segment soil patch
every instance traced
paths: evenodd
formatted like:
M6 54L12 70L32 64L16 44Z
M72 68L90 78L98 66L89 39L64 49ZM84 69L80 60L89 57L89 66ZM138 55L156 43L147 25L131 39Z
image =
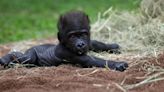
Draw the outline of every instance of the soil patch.
M129 69L124 72L119 72L102 68L82 68L70 65L63 65L56 67L44 67L24 68L15 68L5 69L1 68L0 73L0 85L1 83L0 90L2 92L55 92L107 92L163 92L164 88L164 81L162 80L143 84L132 88L128 88L135 84L136 84L140 83L148 78L153 75L164 71L164 70L161 69L164 68L164 55L163 53L158 56L153 58L138 58L130 59L136 63L130 63L130 65ZM8 52L10 50L10 46L0 46L0 54L1 56ZM160 78L164 77L164 74L162 74L156 78Z

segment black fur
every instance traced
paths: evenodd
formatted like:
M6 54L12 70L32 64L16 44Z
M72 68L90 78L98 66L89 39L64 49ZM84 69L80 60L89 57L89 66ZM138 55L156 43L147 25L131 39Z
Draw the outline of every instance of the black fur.
M107 66L111 69L114 69L120 71L125 71L128 66L128 64L124 62L118 62L109 60L105 60L92 56L88 56L87 53L90 49L96 52L103 51L109 51L112 53L119 53L118 49L120 48L118 44L106 44L94 40L90 40L90 22L88 17L84 12L80 11L71 11L71 12L64 13L66 14L60 16L57 26L59 31L58 32L58 36L59 44L56 45L52 44L46 44L33 47L27 50L24 54L20 52L13 52L8 54L4 56L0 59L0 64L5 66L11 63L32 64L34 64L40 66L57 66L64 63L77 64L81 65L83 67L94 67L92 66L99 67L103 67Z

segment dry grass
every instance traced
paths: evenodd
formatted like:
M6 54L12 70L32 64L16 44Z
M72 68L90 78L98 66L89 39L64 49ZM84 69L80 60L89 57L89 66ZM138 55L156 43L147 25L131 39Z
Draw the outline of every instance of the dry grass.
M153 18L159 18L163 20L164 22L164 17L163 19L164 13L164 4L163 0L142 0L141 5L141 11L144 16L143 18L145 19L146 17L147 21L148 21L152 19Z
M141 3L141 9L140 7L141 12L137 13L131 12L121 12L113 11L111 7L106 11L102 13L99 13L98 16L97 22L95 22L92 26L92 38L98 40L102 41L106 43L118 43L122 47L122 51L123 53L115 58L113 59L129 60L131 66L137 65L137 64L146 62L148 61L142 60L144 61L138 59L140 58L147 57L157 57L159 53L163 52L164 48L164 4L163 0L143 0ZM153 66L153 64L148 64L147 62L146 67L142 67L143 70L147 72L147 77L144 77L142 81L138 83L134 84L127 85L121 84L117 84L119 85L118 87L122 89L123 92L125 92L131 89L142 86L146 84L152 83L157 81L164 80L164 77L161 76L164 75L164 71L163 67L157 66ZM104 53L99 54L97 53L90 53L103 58L109 59L107 58L109 57L111 58L116 57L115 56ZM136 62L130 62L130 60L134 60L135 59L137 58ZM129 58L124 58L127 57Z
M117 13L116 11L112 11L111 7L108 11L107 9L108 12L102 13L99 14L97 22L92 25L92 38L98 40L108 43L112 43L114 42L120 44L122 48L122 50L125 54L129 53L131 54L135 54L143 56L152 54L153 56L154 52L157 53L164 49L164 40L163 42L164 36L164 23L163 23L158 19L153 19L150 21L144 24L143 25L142 21L145 21L140 17L144 15L126 12Z

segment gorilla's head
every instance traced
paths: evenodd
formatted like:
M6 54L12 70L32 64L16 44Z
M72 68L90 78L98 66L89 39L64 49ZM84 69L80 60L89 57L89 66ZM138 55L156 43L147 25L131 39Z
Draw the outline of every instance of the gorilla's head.
M72 52L78 54L76 55L81 55L85 54L89 50L90 40L90 22L88 17L89 16L84 13L85 12L79 11L70 11L72 12L68 12L60 16L58 23L58 31L59 29L58 35L58 39L60 42L62 44Z

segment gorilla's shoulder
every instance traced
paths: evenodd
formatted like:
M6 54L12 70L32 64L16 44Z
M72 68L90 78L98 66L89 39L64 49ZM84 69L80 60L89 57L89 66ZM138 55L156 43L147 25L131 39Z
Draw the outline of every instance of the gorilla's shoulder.
M57 46L54 44L44 44L40 45L34 46L30 48L25 52L32 51L43 52L50 48L55 48Z
M36 46L37 47L48 47L57 46L54 44L44 44Z

